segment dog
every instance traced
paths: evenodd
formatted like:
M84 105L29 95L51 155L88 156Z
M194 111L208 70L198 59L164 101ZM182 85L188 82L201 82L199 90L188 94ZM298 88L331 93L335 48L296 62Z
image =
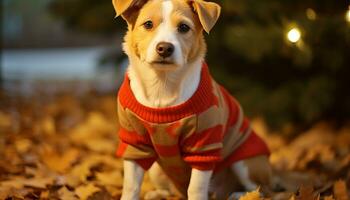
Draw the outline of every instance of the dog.
M127 23L128 29L124 39L123 48L129 59L129 65L123 82L118 93L118 115L120 127L117 155L123 158L124 175L122 196L123 200L139 199L141 185L145 171L149 170L150 178L156 189L145 194L145 199L163 199L171 195L175 195L192 200L203 200L208 199L209 193L219 199L225 199L233 192L231 183L235 178L248 190L254 190L260 185L267 188L271 183L271 168L268 161L269 150L266 145L255 133L250 127L248 119L244 117L242 109L238 102L222 87L214 81L204 60L207 49L203 34L208 33L216 23L220 15L221 8L218 4L201 0L112 0L117 17L121 15Z

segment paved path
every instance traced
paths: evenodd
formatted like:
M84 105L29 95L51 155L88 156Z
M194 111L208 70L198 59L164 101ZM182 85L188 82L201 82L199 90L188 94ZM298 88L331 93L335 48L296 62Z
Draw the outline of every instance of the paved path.
M94 47L90 48L74 48L52 49L38 49L16 50L3 50L2 55L1 63L3 70L4 79L57 79L91 79L95 77L99 60L107 48L103 47Z

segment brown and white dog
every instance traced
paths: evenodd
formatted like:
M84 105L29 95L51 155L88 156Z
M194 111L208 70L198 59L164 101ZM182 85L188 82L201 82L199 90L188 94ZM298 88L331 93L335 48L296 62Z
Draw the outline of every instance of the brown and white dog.
M121 16L126 20L128 27L123 48L129 59L128 75L130 80L130 87L138 102L145 106L155 108L163 108L178 105L188 100L196 91L200 82L202 65L206 51L206 46L203 35L203 31L209 33L219 18L220 12L220 6L215 3L198 0L112 0L117 16ZM187 192L187 198L191 200L207 200L209 192L215 193L217 199L223 199L233 192L229 180L234 177L248 190L253 190L259 185L270 186L271 169L266 156L258 156L237 162L223 172L215 175L212 170L200 170L193 168ZM144 170L134 160L124 160L124 181L122 199L139 199L141 184L143 180ZM156 189L146 194L145 199L160 199L173 194L176 192L169 180L163 173L159 165L155 164L150 168L150 177ZM230 178L226 174L236 174Z

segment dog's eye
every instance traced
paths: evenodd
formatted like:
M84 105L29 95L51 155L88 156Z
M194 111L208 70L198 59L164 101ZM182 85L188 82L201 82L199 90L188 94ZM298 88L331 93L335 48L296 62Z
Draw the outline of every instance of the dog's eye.
M153 28L153 22L151 21L146 21L143 25L145 29L149 30Z
M182 23L182 25L181 23L178 27L178 32L183 33L187 33L190 29L191 28L187 25Z

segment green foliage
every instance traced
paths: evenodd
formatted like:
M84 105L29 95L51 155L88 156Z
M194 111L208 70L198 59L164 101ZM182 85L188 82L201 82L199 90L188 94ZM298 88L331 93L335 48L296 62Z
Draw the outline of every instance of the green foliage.
M284 124L291 123L302 125L308 125L322 119L347 120L350 116L350 78L350 23L346 22L344 17L348 6L346 2L336 2L332 0L317 1L313 0L269 0L265 1L247 0L221 0L217 2L223 7L221 18L207 38L208 48L207 60L217 81L225 86L239 99L248 115L253 116L262 116L274 127L279 127ZM55 14L64 18L68 26L87 31L107 33L117 30L123 33L126 28L124 23L120 21L114 21L114 11L110 1L78 0L55 0L51 7ZM301 39L296 43L289 42L285 36L292 26L301 30Z

